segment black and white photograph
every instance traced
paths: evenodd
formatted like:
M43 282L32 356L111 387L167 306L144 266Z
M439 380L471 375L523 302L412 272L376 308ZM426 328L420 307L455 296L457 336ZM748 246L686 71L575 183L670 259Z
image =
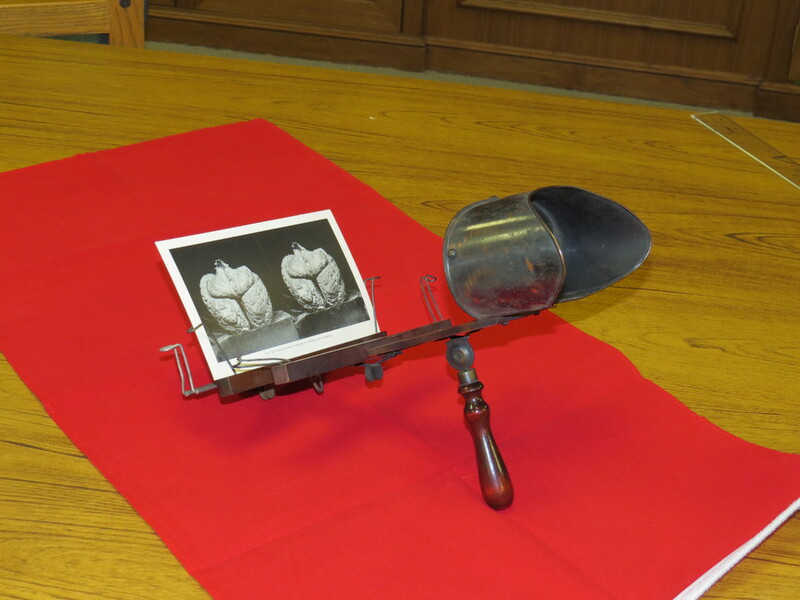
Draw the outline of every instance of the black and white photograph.
M196 333L214 379L220 379L273 360L287 360L361 338L378 331L373 310L362 278L331 211L320 211L297 216L156 242L158 248Z

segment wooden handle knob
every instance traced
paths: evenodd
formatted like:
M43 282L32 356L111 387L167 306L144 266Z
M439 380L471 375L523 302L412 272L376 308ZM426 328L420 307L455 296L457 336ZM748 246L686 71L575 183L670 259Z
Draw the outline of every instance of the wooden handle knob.
M507 508L512 504L514 495L513 487L507 470L490 428L490 408L480 395L484 385L476 379L459 387L459 392L465 399L464 414L472 435L475 447L477 465L482 494L487 504L495 510L502 510Z

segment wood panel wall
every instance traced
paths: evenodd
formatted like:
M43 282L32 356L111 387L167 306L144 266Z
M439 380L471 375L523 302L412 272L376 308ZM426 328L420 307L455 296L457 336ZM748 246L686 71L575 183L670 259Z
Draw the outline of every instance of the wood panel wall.
M429 69L587 91L702 106L752 111L760 115L800 120L800 59L796 31L800 20L800 0L670 0L352 0L299 0L289 3L278 0L151 0L148 39L326 60L418 70Z

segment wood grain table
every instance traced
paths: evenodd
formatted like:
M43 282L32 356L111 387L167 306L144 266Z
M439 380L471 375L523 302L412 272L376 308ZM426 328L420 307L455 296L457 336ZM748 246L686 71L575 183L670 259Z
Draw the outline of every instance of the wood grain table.
M552 184L578 185L619 201L637 213L653 231L654 249L644 266L621 284L580 302L562 305L555 311L585 331L620 348L644 374L694 410L740 438L782 451L800 451L800 191L691 119L689 110L671 110L427 81L46 40L0 36L0 172L213 125L257 118L270 120L365 182L431 230L442 234L451 215L462 205L493 195L504 195ZM146 524L54 424L4 360L0 364L0 597L19 599L197 599L207 597ZM796 516L709 591L707 598L785 600L800 598L800 520ZM800 125L736 117L735 121L790 157L800 160ZM25 210L10 198L0 198L1 211ZM13 293L13 282L3 282L2 293Z

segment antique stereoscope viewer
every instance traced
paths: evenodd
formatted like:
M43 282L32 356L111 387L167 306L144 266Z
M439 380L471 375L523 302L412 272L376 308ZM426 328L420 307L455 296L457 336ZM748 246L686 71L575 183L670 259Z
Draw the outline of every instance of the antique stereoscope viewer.
M201 387L194 387L185 354L179 343L161 349L175 352L184 395L189 396L216 389L222 397L255 391L267 399L283 386L308 379L320 394L323 390L322 375L342 367L363 366L368 380L381 379L385 361L418 344L444 340L446 360L458 372L459 392L465 400L464 414L474 442L481 490L487 505L501 511L513 502L513 486L489 425L490 408L482 397L483 386L473 366L474 354L468 337L481 329L538 313L562 302L580 299L612 285L638 268L650 252L651 238L646 226L624 206L601 196L575 187L554 186L501 198L494 197L468 205L456 214L446 229L443 245L443 259L448 288L458 305L475 320L457 325L442 317L429 287L430 277L422 276L420 285L432 322L391 336L382 331L350 343L288 360L268 361Z

